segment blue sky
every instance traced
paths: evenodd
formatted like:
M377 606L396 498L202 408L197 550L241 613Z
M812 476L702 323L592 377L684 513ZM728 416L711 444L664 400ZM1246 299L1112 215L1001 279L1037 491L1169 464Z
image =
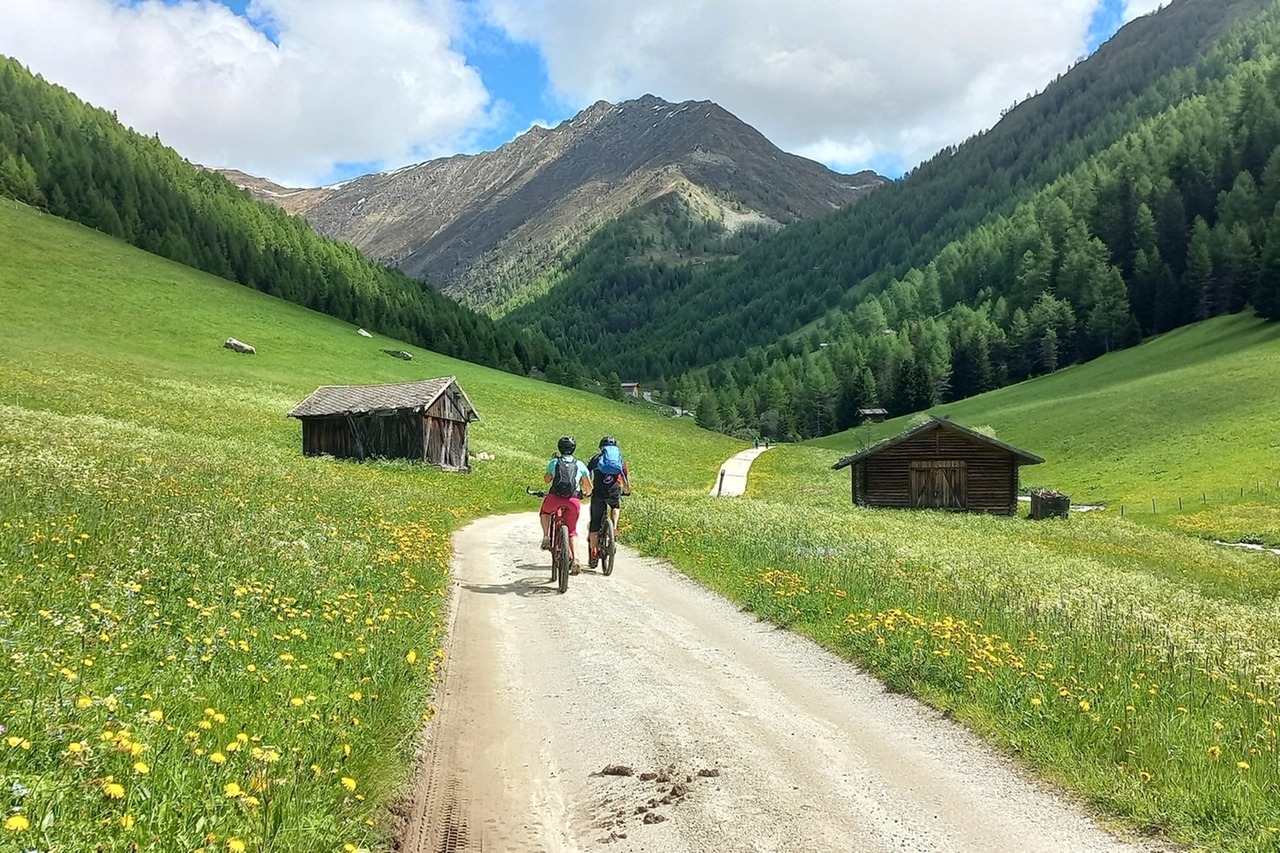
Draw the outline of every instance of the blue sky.
M933 153L996 123L1001 110L1039 88L1108 38L1128 19L1155 9L1160 0L841 0L626 0L153 0L0 0L0 50L148 134L154 132L194 162L242 169L292 186L328 183L429 158L494 149L535 124L554 125L599 99L616 102L651 93L672 101L713 99L781 147L844 172L868 168L896 177Z

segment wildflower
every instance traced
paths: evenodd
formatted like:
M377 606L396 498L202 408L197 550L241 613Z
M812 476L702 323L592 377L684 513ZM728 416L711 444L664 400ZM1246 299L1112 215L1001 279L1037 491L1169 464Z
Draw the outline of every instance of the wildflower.
M86 746L84 742L73 742L69 744L68 743L67 752L74 754L82 752L86 750Z
M155 709L147 712L147 719L151 722L158 723L163 721L164 717L163 711L159 709Z
M224 795L228 798L236 798L241 796L245 793L238 783L234 782L228 782L224 787Z
M349 791L354 791L357 786L356 780L350 777L343 777L341 781L342 786Z
M92 706L93 702L91 698L86 696L77 697L76 703L76 707L80 709L88 708Z
M1151 774L1145 771L1141 771L1139 775L1143 782L1149 782L1152 778Z
M1216 759L1220 756L1221 750L1219 746L1215 745L1209 747L1208 752L1209 757Z
M222 765L227 761L226 756L221 752L214 752L209 757L211 762L217 765Z
M230 853L244 853L246 846L242 840L232 837L227 840L226 847Z
M348 698L354 701L358 702L362 700L363 696L362 692L358 690L348 693Z
M140 775L147 775L150 771L150 767L145 762L139 761L133 764L134 771Z
M24 750L31 750L31 744L30 740L16 736L9 736L6 741L9 747L14 748L20 748Z
M1088 699L1083 699L1079 701L1079 706L1082 711L1089 711L1091 708L1091 704Z
M1035 696L1030 699L1030 704L1037 707L1041 705L1042 701L1039 696Z
M406 655L406 661L411 665L415 664L417 659L417 655L416 651L412 650Z
M4 828L9 831L16 832L27 831L30 827L30 822L23 814L15 814L8 818L4 824Z
M303 705L306 701L300 697L294 697L290 699L290 705L296 707Z
M135 824L135 818L129 814L125 814L120 819L120 824L124 829L128 830L132 829Z
M113 781L108 781L103 784L103 793L109 799L119 799L123 798L125 792L122 785Z
M1246 761L1241 760L1236 763L1237 770L1243 771L1250 769L1250 764Z

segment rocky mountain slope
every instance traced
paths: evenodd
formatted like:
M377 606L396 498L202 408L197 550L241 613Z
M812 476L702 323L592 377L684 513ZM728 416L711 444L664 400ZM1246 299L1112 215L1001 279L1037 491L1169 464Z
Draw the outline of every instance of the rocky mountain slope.
M601 101L552 129L535 127L495 151L435 160L318 189L290 189L238 172L223 172L257 197L305 217L321 234L352 243L376 260L396 266L480 308L490 307L498 280L506 293L545 272L583 243L598 227L628 211L666 196L681 198L684 208L732 227L745 223L787 223L828 213L850 203L886 180L872 172L840 175L817 163L782 151L752 128L709 100L672 104L653 95L615 105Z

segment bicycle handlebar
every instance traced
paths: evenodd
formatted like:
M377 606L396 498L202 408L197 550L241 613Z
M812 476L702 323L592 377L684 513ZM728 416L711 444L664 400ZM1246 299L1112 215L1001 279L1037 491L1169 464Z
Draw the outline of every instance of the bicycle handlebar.
M526 493L532 496L543 498L547 497L547 492L540 490L532 490L530 487L526 486Z

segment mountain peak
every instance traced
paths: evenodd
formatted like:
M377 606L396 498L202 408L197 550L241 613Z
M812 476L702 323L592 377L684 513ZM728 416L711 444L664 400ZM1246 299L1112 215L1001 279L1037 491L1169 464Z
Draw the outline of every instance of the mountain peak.
M518 265L529 279L565 257L605 222L681 187L698 197L705 216L783 224L828 213L845 205L886 180L869 172L851 179L818 163L781 151L757 131L709 100L673 103L650 93L616 104L600 100L552 128L533 126L495 151L429 161L389 173L364 176L337 187L285 192L241 178L236 180L263 198L301 215L325 235L353 243L377 260L396 265L411 275L451 289L469 290L478 279Z

